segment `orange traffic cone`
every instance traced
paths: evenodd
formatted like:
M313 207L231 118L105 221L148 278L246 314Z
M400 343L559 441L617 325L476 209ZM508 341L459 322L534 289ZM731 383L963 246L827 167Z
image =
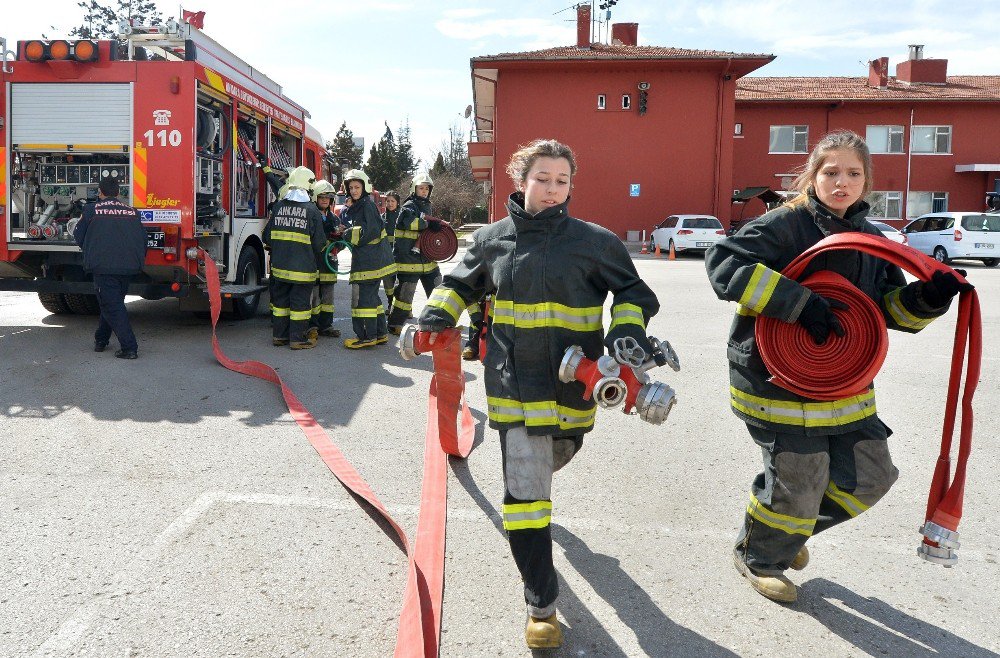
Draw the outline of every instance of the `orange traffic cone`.
M656 243L655 248L654 258L660 258L661 256L661 252L660 245Z
M672 241L669 244L669 250L668 259L671 260L676 260L676 255L674 245Z
M641 249L640 254L648 254L647 242L642 240L641 245Z

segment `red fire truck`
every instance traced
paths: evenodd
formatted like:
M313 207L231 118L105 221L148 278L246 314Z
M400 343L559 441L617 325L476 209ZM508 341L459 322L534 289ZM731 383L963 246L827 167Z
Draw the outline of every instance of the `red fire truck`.
M123 200L139 209L149 237L145 269L133 282L129 293L149 299L178 298L183 309L207 310L204 264L199 267L198 247L210 254L223 276L223 293L229 310L237 317L251 317L257 310L268 261L260 236L275 192L256 163L262 159L278 171L300 164L329 177L321 135L306 123L307 111L283 95L281 87L190 24L171 20L160 26L121 26L125 48L113 41L18 41L15 61L4 57L0 101L0 290L35 291L46 309L54 313L97 313L98 305L71 233L86 201L96 199L98 181L106 175L119 178Z

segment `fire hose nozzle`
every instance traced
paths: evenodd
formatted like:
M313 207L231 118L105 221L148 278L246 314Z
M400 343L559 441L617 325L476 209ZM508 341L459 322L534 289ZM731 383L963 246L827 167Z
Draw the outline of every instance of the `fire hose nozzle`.
M613 357L604 354L595 361L588 360L580 346L573 345L567 349L560 364L559 373L560 382L568 383L579 381L585 385L584 400L592 397L601 408L614 408L623 402L627 394L626 383L620 378L621 368Z
M595 384L593 392L593 396L596 403L603 408L610 409L619 406L625 399L627 392L627 388L623 380L617 377L604 377Z
M957 549L960 548L959 535L957 531L950 530L928 520L918 530L924 537L924 541L918 546L917 553L919 557L930 562L949 568L958 563Z
M670 412L677 402L676 392L670 386L657 381L653 381L643 385L637 394L635 406L637 414L644 421L656 425L662 424L667 418Z
M406 324L401 332L397 343L397 347L401 356L404 360L409 361L413 359L421 353L416 350L415 343L415 339L418 329L417 325L413 324Z

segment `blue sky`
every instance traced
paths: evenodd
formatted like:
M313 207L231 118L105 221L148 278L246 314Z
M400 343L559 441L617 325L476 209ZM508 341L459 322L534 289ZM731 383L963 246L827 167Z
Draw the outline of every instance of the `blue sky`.
M408 116L417 156L430 162L452 128L469 130L462 114L471 101L469 57L575 44L575 16L570 0L535 0L531 2L361 0L356 2L300 0L261 3L238 0L192 0L187 9L206 11L205 32L281 84L288 96L311 111L313 124L329 139L343 121L366 142L366 149L383 134L385 120L394 129ZM748 0L621 0L613 11L612 22L638 22L640 44L775 54L777 59L757 73L761 75L867 75L867 60L888 55L891 69L906 56L908 43L925 44L925 57L949 58L949 74L1000 74L1000 3L995 0L882 0L878 1ZM40 36L58 37L80 22L83 14L74 0L42 0L43 12L20 5L5 6L0 35L12 41ZM164 14L177 15L177 4L158 2Z

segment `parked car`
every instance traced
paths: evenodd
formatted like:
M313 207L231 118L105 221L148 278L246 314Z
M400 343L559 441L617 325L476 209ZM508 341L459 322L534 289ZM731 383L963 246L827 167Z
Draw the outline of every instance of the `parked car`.
M908 241L906 235L899 230L883 222L871 219L868 219L868 222L877 228L883 235L885 237L899 243L904 244Z
M979 260L989 267L996 266L1000 261L1000 214L976 212L939 212L922 215L902 228L909 245L941 262L947 263L954 259L964 259Z
M713 216L706 215L684 214L682 215L671 215L653 229L650 241L650 250L654 250L658 244L662 251L668 251L672 243L676 253L687 251L698 253L706 251L725 235L725 231L720 220Z

